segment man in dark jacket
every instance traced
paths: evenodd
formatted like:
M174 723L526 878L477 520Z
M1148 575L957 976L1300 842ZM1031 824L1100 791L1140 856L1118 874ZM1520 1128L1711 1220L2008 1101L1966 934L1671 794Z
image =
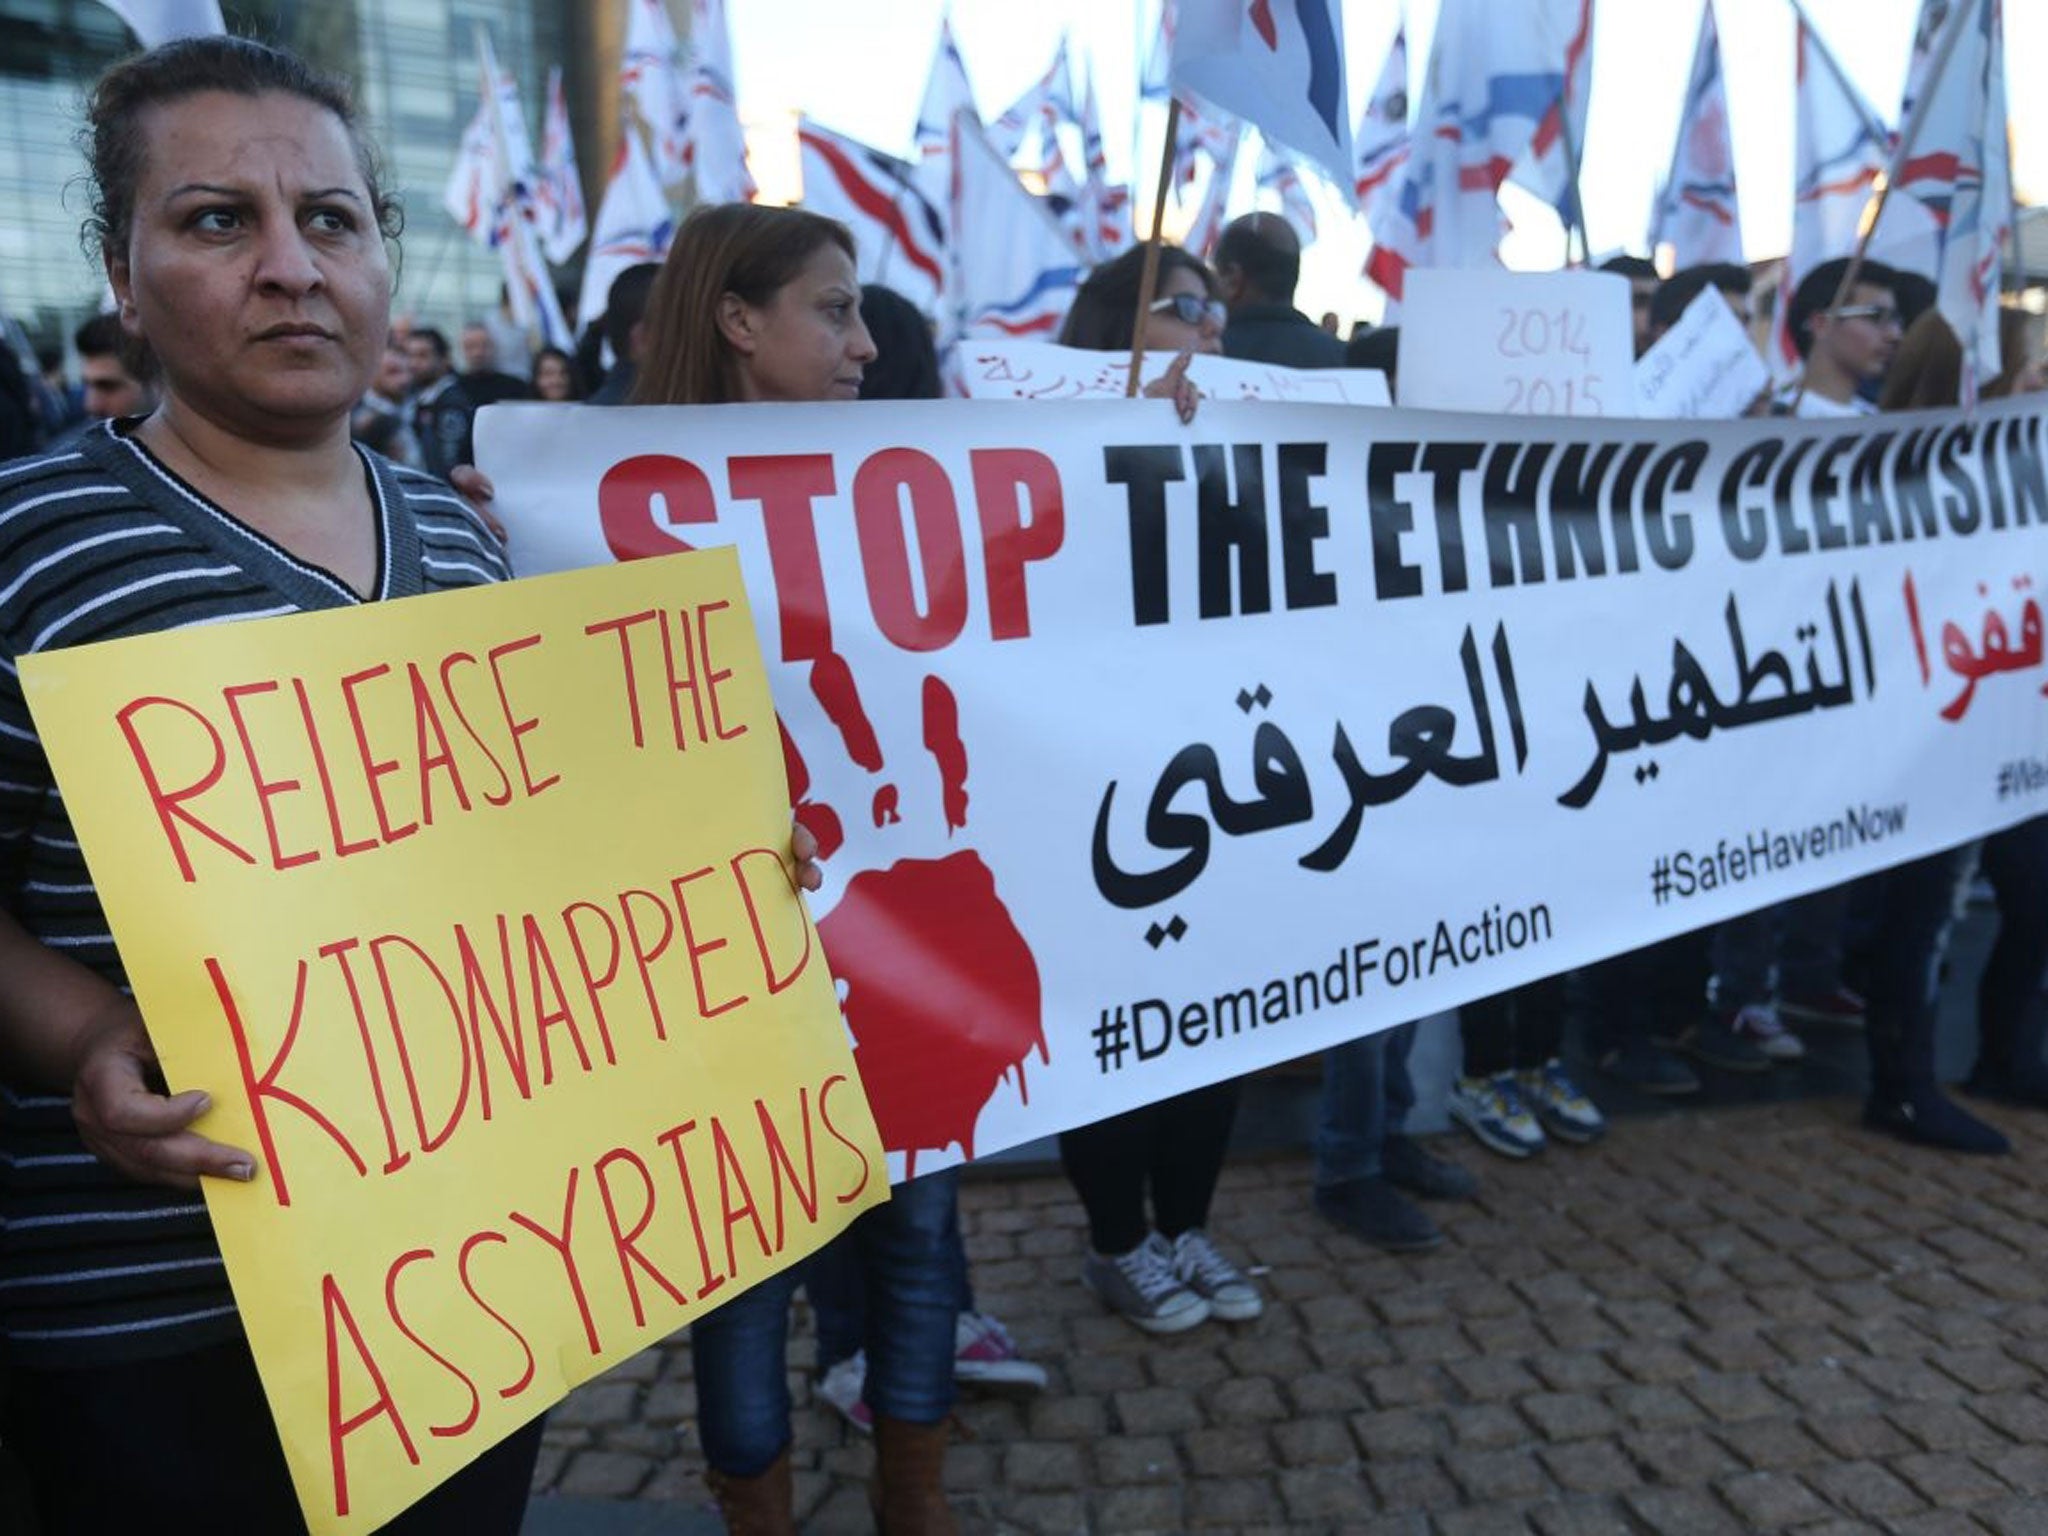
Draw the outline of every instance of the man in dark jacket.
M1345 366L1344 344L1292 306L1299 275L1301 247L1294 230L1282 216L1264 211L1239 217L1226 227L1216 249L1215 264L1229 316L1222 339L1224 352L1229 357L1295 368L1332 368Z

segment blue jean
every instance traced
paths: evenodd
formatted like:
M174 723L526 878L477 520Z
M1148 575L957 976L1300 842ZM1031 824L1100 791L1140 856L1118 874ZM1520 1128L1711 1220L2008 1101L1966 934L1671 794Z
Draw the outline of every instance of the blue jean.
M811 1257L803 1285L816 1322L817 1370L820 1374L869 1345L868 1264L857 1225ZM957 1214L958 1168L932 1173L895 1188L892 1203L914 1200L935 1202L931 1210L920 1213L918 1220L943 1222L948 1238L946 1257L958 1279L955 1312L974 1310L964 1245Z
M927 1425L945 1420L954 1402L953 1363L960 1277L952 1257L957 1239L956 1168L900 1185L889 1202L860 1216L846 1234L859 1253L868 1300L866 1401L877 1416ZM729 1477L753 1477L766 1470L792 1442L787 1359L789 1304L807 1266L798 1263L759 1284L694 1325L691 1332L701 1442L710 1467Z
M1383 1148L1387 1136L1400 1134L1416 1097L1407 1066L1417 1028L1413 1021L1331 1048L1324 1053L1323 1086L1315 1148L1316 1160L1315 1183L1319 1187L1380 1176Z

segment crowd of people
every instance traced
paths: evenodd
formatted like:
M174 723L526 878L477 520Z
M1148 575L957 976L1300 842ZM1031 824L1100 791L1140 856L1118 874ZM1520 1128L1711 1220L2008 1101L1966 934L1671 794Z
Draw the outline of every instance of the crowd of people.
M45 1531L297 1529L297 1506L197 1187L200 1178L253 1178L250 1155L194 1132L205 1095L164 1093L146 1032L10 662L21 651L277 611L338 609L507 575L470 461L475 410L509 399L679 405L933 398L943 392L929 325L900 295L860 283L847 230L806 211L727 204L693 213L663 261L621 275L579 354L534 350L491 315L446 333L391 321L393 208L346 90L283 52L217 37L169 45L115 67L90 102L92 224L117 307L74 337L82 379L23 378L24 426L0 472L0 1208L1 1440L27 1462ZM1934 1073L1934 1005L1943 945L1963 880L1979 865L1999 899L2000 933L1978 993L1980 1048L1970 1094L2048 1108L2042 985L2048 950L2048 817L1986 840L1466 1006L1450 1115L1490 1151L1517 1158L1603 1136L1607 1121L1564 1061L1574 1026L1598 1072L1651 1094L1696 1092L1698 1068L1762 1073L1805 1054L1799 1030L1860 1028L1869 1044L1871 1127L1928 1146L1996 1155L2006 1139L1948 1095ZM1043 1389L1047 1376L974 1301L952 1168L911 1180L821 1253L731 1300L693 1327L698 1435L733 1531L793 1531L787 1350L791 1301L802 1287L817 1320L819 1395L876 1444L875 1513L884 1532L952 1531L941 1476L957 1383ZM1133 1327L1162 1334L1259 1317L1265 1300L1211 1220L1241 1087L1228 1080L1064 1133L1058 1156L1087 1217L1080 1281ZM1068 346L1173 356L1148 393L1199 412L1187 359L1208 352L1293 367L1398 367L1398 335L1379 327L1341 341L1293 307L1301 249L1284 219L1255 213L1228 226L1210 262L1167 246L1142 311L1143 248L1098 266L1081 287L1059 337ZM1410 1137L1412 1023L1328 1051L1314 1152L1313 1206L1338 1227L1389 1251L1425 1250L1443 1237L1419 1201L1469 1198L1478 1179ZM1785 300L1806 376L1758 412L1818 416L1956 403L1962 356L1916 278L1829 262ZM538 1451L537 1423L503 1441L386 1528L393 1531L515 1532ZM1708 288L1748 319L1749 272L1713 266L1668 277L1627 259L1641 349ZM2041 386L2022 344L1991 393ZM815 844L798 828L791 854L813 888Z

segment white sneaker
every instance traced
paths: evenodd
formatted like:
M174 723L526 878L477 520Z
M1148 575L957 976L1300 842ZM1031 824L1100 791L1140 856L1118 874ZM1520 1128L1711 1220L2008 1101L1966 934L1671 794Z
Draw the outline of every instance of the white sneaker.
M1196 1326L1210 1317L1211 1304L1181 1281L1175 1269L1173 1248L1156 1231L1128 1253L1112 1256L1090 1252L1084 1262L1083 1280L1104 1302L1139 1329L1152 1333L1175 1333Z
M1767 1003L1746 1005L1738 1010L1728 1022L1731 1033L1753 1044L1770 1060L1780 1062L1798 1061L1805 1057L1806 1049L1799 1037L1784 1025L1773 1005Z
M1187 1287L1207 1302L1212 1315L1226 1321L1246 1321L1260 1316L1263 1310L1263 1298L1250 1280L1223 1256L1204 1231L1194 1228L1181 1233L1173 1242L1173 1271Z
M864 1399L865 1371L864 1350L837 1362L817 1381L815 1395L831 1407L857 1432L870 1435L873 1430L873 1415Z

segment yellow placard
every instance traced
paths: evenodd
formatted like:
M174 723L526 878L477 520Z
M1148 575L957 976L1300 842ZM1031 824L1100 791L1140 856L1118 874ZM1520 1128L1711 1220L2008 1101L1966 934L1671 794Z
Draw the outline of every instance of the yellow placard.
M811 1251L888 1192L886 1171L817 938L786 867L790 812L778 730L733 551L720 549L367 607L176 632L21 658L22 680L170 1086L213 1095L199 1130L258 1156L252 1185L207 1180L207 1201L301 1500L315 1533L372 1530L571 1388Z

